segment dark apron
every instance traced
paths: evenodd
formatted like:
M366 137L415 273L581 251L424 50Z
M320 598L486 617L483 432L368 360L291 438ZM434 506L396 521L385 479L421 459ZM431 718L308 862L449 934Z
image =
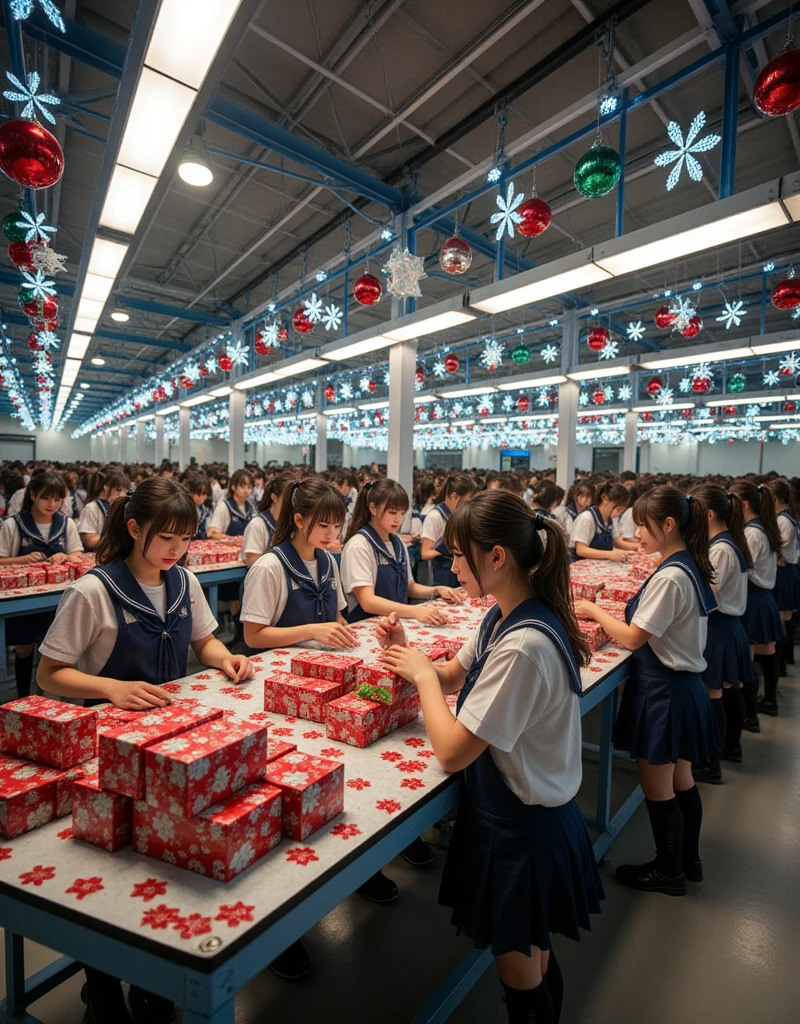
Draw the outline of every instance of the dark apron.
M97 498L95 502L100 509L103 515L102 521L97 535L101 537L104 531L110 505L110 502L106 500ZM96 550L93 548L86 548L90 551Z
M68 518L59 512L53 515L50 534L46 542L42 536L30 510L16 514L13 518L17 526L19 541L18 555L25 555L35 552L41 552L45 558L49 558L54 554L62 552L66 553L67 526Z
M334 561L325 549L315 549L315 556L318 572L318 583L314 581L296 550L289 540L271 549L279 559L285 572L288 592L287 604L280 618L274 625L281 628L318 623L338 621L338 607Z
M394 557L390 556L378 533L370 526L366 526L357 532L366 538L372 547L377 565L377 575L374 588L375 595L384 599L403 604L408 603L408 579L405 546L398 536L391 534L390 538L394 551ZM351 623L361 621L371 616L366 613L357 601L355 606L348 614L348 618Z
M613 550L613 527L610 521L606 524L603 520L601 515L597 506L590 506L589 511L594 519L595 529L594 537L588 545L591 549L609 551ZM574 560L581 560L581 556L576 555Z
M451 570L452 558L443 537L435 549L440 554L432 560L432 570L434 586L444 586L456 588L459 586L458 580ZM439 513L446 524L450 517L451 513L449 508L444 502L434 508Z
M740 616L725 614L718 609L708 616L708 633L704 655L707 665L702 677L707 687L712 690L722 689L725 682L734 685L754 680L753 665L748 640ZM746 574L747 566L743 555L728 531L724 531L711 540L710 547L723 544L733 548L741 573Z

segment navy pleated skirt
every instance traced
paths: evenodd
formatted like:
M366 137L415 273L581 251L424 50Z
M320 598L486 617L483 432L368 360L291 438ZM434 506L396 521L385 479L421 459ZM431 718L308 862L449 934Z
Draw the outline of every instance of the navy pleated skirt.
M25 646L41 642L46 634L55 617L56 608L40 612L10 617L6 621L6 645L11 646Z
M706 648L704 652L707 668L702 677L707 689L722 689L725 682L734 685L754 680L753 665L748 639L739 617L728 615L715 610L708 616L708 631Z
M531 946L549 950L551 933L558 933L579 941L580 929L591 930L590 914L600 913L600 901L606 898L586 826L575 800L558 807L526 806L523 814L507 817L473 805L463 794L442 879L439 903L452 908L452 924L472 939L477 949L490 948L495 957L514 950L529 956Z
M773 643L783 639L784 635L784 628L780 617L779 610L772 591L757 586L749 581L748 586L747 606L741 621L750 645L763 645Z
M772 592L779 611L784 612L792 612L800 609L800 566L787 564L778 567L775 587Z

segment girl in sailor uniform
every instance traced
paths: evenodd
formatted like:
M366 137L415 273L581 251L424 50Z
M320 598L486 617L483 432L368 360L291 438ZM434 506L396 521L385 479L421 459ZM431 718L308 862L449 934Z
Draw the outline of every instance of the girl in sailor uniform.
M555 512L564 496L564 490L550 480L544 480L534 484L530 489L530 500L525 499L530 506L533 512L539 512L547 518L558 521Z
M559 524L531 511L522 498L500 490L482 492L456 509L447 524L446 537L456 575L471 599L492 593L498 601L453 661L431 664L420 652L393 644L382 656L389 667L417 686L430 743L444 771L464 773L462 797L441 884L440 902L453 909L453 923L470 937L477 948L491 948L504 992L509 1023L558 1022L564 986L551 943L552 932L578 940L581 928L590 928L590 914L599 912L604 893L583 817L574 799L581 781L580 666L589 659L569 602L569 556ZM444 695L460 691L455 718Z
M382 479L364 484L357 501L341 559L341 576L348 603L348 621L354 623L375 615L388 615L395 612L399 618L410 618L429 625L445 625L448 617L438 608L426 604L408 605L408 599L427 600L439 597L449 602L459 601L458 591L446 586L426 587L414 581L405 545L397 534L409 506L408 496L404 488L393 480Z
M794 663L795 632L797 612L800 607L800 519L793 492L787 480L779 479L771 482L769 486L775 498L778 525L782 543L776 578L774 593L786 634L785 639L778 647L781 676L786 674L786 665Z
M573 484L568 490L563 503L554 510L554 514L563 529L568 545L571 545L572 530L576 519L580 513L586 510L594 503L595 489L592 484L583 481Z
M66 494L66 485L61 475L53 472L45 472L33 477L25 490L20 512L5 520L0 527L0 565L27 564L47 561L56 564L66 561L72 555L84 552L75 522L59 511ZM43 637L54 618L54 611L43 612L11 617L7 621L7 644L15 646L15 674L18 697L28 696L30 692L35 645Z
M422 529L421 559L432 563L433 586L458 587L458 581L451 569L452 558L444 539L446 525L451 515L461 503L472 497L476 490L476 485L472 477L464 473L454 473L446 478L439 493L436 506L426 517Z
M605 483L597 490L594 503L576 517L571 530L571 546L577 559L587 558L625 561L625 551L614 535L614 518L621 515L629 503L629 494L626 488L619 484Z
M214 509L208 527L208 537L213 540L226 536L243 537L247 525L256 513L256 508L250 497L253 489L253 477L248 471L241 469L234 472L229 481L227 495ZM220 600L227 601L234 628L234 643L241 639L241 626L239 613L241 608L241 586L239 582L221 584L218 594Z
M194 471L186 474L182 482L191 495L197 509L198 519L197 528L192 539L199 540L206 540L208 535L208 528L212 513L209 501L211 491L209 479L204 473Z
M287 488L294 480L293 474L285 472L274 476L266 482L258 512L248 523L245 529L242 555L248 567L254 564L254 562L270 548L282 506L283 498Z
M782 548L782 540L776 516L775 501L771 490L766 485L757 485L750 480L743 479L734 482L730 489L742 500L747 542L752 559L749 574L747 606L742 620L755 661L762 667L764 682L764 697L757 702L757 684L754 680L743 687L747 716L743 727L750 732L760 732L758 712L773 716L778 715L777 692L780 670L776 646L786 635L773 591L776 583L778 561Z
M116 470L98 471L91 476L87 493L87 501L78 521L78 531L85 550L94 551L97 547L105 526L111 503L126 494L131 482L123 472Z
M742 761L741 733L745 715L743 684L754 681L753 667L747 635L741 622L747 604L749 549L745 535L742 504L737 495L726 491L718 484L702 484L692 492L708 509L709 555L715 578L713 587L717 602L717 609L709 615L706 647L704 653L707 666L703 678L711 699L723 745L722 755L713 755L708 764L693 770L695 780L718 783L722 780L719 757L739 763Z
M687 881L702 881L699 845L703 803L692 775L692 764L708 761L722 746L711 703L703 678L709 614L717 605L711 585L714 577L709 552L707 509L700 500L671 486L657 486L637 501L633 512L640 544L647 554L661 553L662 561L628 605L624 623L585 599L574 602L577 616L596 620L612 638L634 652L615 730L614 744L636 759L656 848L655 860L639 865L621 865L616 872L617 881L633 888L676 896L686 895Z

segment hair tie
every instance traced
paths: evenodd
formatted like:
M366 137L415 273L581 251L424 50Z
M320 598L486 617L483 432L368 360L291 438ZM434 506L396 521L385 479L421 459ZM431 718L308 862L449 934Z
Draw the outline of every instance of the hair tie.
M759 494L762 494L764 490L764 486L762 485L757 485L757 492L758 490Z
M129 488L127 492L126 493L126 497L129 501L132 497L134 492L133 488Z
M536 512L533 516L533 527L537 532L541 531L545 529L545 518L540 512Z
M375 481L371 480L368 480L364 485L364 489L367 490L371 489L375 484Z
M686 497L687 504L691 505L691 503L695 500L693 494L687 494Z

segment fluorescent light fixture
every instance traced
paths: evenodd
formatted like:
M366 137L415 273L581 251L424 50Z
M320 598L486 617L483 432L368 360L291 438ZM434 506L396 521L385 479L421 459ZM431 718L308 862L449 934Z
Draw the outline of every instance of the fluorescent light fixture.
M588 412L586 407L578 409L578 419L582 418L587 415L595 416L600 415L612 415L626 413L629 411L626 405L604 406L592 406Z
M103 277L87 272L84 282L82 293L82 298L97 301L104 305L111 291L114 282L112 278Z
M592 262L592 249L588 249L556 260L548 264L514 275L509 279L480 288L470 294L468 300L470 306L491 314L495 314L534 303L541 300L607 280L612 276L609 272Z
M133 98L117 158L118 164L157 178L162 172L195 99L197 91L146 66L142 70ZM176 51L182 50L182 44L176 43L177 36L171 43Z
M754 355L764 355L791 351L800 348L800 337L794 336L786 340L760 344L752 344L752 351Z
M636 406L632 407L631 411L639 413L647 411L650 412L669 412L675 410L679 411L682 410L695 408L696 403L692 402L676 403L671 405L663 406L655 404Z
M186 183L194 187L204 187L208 185L212 182L214 177L213 172L208 163L198 157L194 156L190 159L183 159L179 165L178 170L179 177Z
M95 357L91 359L92 365L101 366L105 365L106 360L101 357Z
M566 383L567 377L563 375L550 375L552 376L535 377L515 380L496 385L498 390L507 391L537 387L545 387L553 385Z
M429 310L423 310L384 325L381 332L383 337L395 342L399 342L418 338L469 322L477 318L476 314L463 308L447 309L437 312L433 312L434 307Z
M348 339L344 339L344 343L333 343L320 350L321 359L333 362L350 358L385 348L391 344L381 334L377 334L373 331L367 331Z
M337 408L335 407L323 410L322 411L323 415L328 416L341 415L345 415L357 412L356 407L348 406L345 407Z
M89 383L83 382L79 384L80 388L84 390L88 390L89 389L91 385ZM82 397L84 396L80 396L78 397Z
M134 235L157 182L157 178L117 164L114 169L99 222L100 226Z
M167 416L179 412L180 406L176 404L161 410L161 415Z
M773 404L784 400L784 395L771 395L766 398L747 397L737 398L731 398L727 395L723 395L715 398L709 397L703 404L713 407L721 405L732 406L758 405ZM770 418L775 418L773 413Z
M93 334L97 324L97 319L93 317L77 316L73 326L74 331L85 334Z
M359 404L358 408L363 411L367 411L385 408L389 408L390 402L387 400L383 401L377 401Z
M414 405L421 405L433 403L439 401L439 397L436 395L432 395L428 396L414 397Z
M233 389L229 386L223 386L213 390L209 393L216 398L220 398L229 396Z
M82 297L79 302L76 317L98 320L102 313L104 302L88 298Z
M268 371L258 375L258 376L241 381L234 384L235 390L247 390L258 386L264 384L270 383L280 379L280 375L276 372L272 371Z
M297 420L306 420L315 419L318 414L317 412L308 412L297 415Z
M89 335L73 332L70 338L67 350L67 357L82 360L84 357L91 341L91 336Z
M242 0L162 0L144 63L148 66L195 89L199 89Z
M88 267L88 273L113 280L116 278L129 247L127 244L96 237L93 244Z
M800 174L795 174L783 177L781 180L781 198L793 221L797 222L800 218Z
M749 357L753 355L753 350L749 347L744 347L728 349L721 349L706 351L700 348L696 349L684 349L682 355L667 358L642 361L640 365L646 369L664 369L682 366L698 365L704 362L717 362L732 359Z
M769 429L772 430L793 429L797 429L800 425L796 422L786 422L784 423L774 423L770 425Z
M67 358L62 371L61 384L62 387L70 387L74 384L82 365L80 360Z
M577 371L567 373L567 378L578 381L592 379L596 379L611 378L619 376L625 376L629 374L631 370L631 365L625 365L623 366L595 367L595 368Z
M503 423L507 422L508 418L507 416L494 416L492 417L487 417L479 419L480 424L496 424Z
M155 419L155 413L151 413L138 417L137 422L147 422Z
M301 358L294 361L288 361L275 367L274 371L277 376L282 378L289 377L311 371L325 365L325 360L313 357Z
M190 408L202 404L207 403L214 400L213 396L209 393L207 394L198 395L180 403L182 407L186 407Z
M130 320L130 316L124 309L118 308L113 310L111 314L111 319L117 322L127 322Z
M493 386L487 385L482 387L462 388L458 388L454 390L441 391L442 398L455 398L470 397L495 392L497 389Z
M469 426L474 425L475 422L474 419L459 419L450 421L450 425L455 426Z

